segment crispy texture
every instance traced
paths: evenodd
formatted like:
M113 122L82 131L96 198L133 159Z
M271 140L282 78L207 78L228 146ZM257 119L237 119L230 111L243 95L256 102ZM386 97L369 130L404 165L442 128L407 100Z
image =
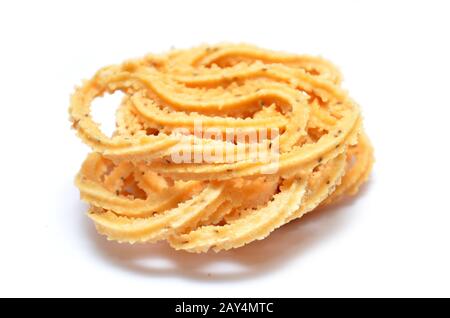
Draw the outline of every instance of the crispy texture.
M175 249L197 252L228 250L265 238L275 229L313 210L320 205L332 204L348 195L354 195L368 178L374 161L372 145L362 127L362 120L359 107L340 86L341 74L335 66L322 58L276 52L244 44L223 44L214 46L201 46L185 50L175 50L159 55L151 55L102 68L90 79L77 88L72 96L69 111L71 123L81 140L92 148L75 180L83 200L90 204L88 215L94 222L99 232L113 240L132 243L165 240ZM274 139L266 138L251 145L238 140L226 141L195 135L195 127L199 121L204 128L213 128L223 137L230 128L246 131L276 128L280 133L277 169L267 174L275 162L236 157L208 162L174 163L173 155L182 152L194 157L205 152L212 153L218 147L233 154L243 149L250 154L256 151L270 153ZM93 99L118 90L126 93L116 113L116 129L112 137L105 136L91 117L91 104ZM184 129L184 134L174 133L180 128Z

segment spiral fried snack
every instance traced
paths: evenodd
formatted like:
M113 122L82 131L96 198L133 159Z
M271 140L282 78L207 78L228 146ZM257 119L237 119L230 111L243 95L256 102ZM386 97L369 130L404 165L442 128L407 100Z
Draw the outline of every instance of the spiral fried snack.
M110 239L129 243L167 240L173 248L193 252L219 251L238 247L266 237L275 229L311 211L320 205L330 204L347 195L354 195L367 179L373 165L373 151L369 140L364 132L359 108L340 87L341 75L331 63L317 57L279 53L247 45L224 44L215 46L202 46L186 50L175 50L163 55L150 55L103 68L77 88L72 97L69 112L72 125L81 139L92 148L76 178L82 199L90 204L88 215L94 221L98 231ZM111 138L106 136L92 119L90 105L95 98L119 90L125 95L116 113L116 129ZM251 142L234 137L224 139L231 129L246 133L266 131L276 131ZM221 152L233 155L227 158L216 156L214 160L204 160L204 154ZM203 129L214 129L215 134L198 134L196 128L199 122ZM255 152L266 154L269 160L255 160ZM178 160L181 152L185 160ZM238 156L243 151L247 156Z

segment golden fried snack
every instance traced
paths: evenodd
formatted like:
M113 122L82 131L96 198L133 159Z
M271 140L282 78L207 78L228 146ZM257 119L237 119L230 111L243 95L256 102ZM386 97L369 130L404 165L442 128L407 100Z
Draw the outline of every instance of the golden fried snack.
M373 163L373 149L364 131L359 107L340 86L341 76L336 67L322 58L276 52L242 44L223 44L214 46L202 46L185 50L175 50L159 55L150 55L103 68L74 91L69 110L72 126L83 141L92 148L75 180L82 199L90 204L88 215L94 222L98 231L110 239L129 243L167 240L173 248L196 252L228 250L265 238L275 229L313 210L320 205L331 204L348 195L354 195L369 176ZM116 129L112 137L106 136L91 116L91 103L96 97L122 90L124 96L116 114Z

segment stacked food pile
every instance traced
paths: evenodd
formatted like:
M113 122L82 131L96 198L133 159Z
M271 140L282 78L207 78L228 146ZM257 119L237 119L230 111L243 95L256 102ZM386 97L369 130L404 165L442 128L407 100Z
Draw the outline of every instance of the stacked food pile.
M202 46L187 50L175 50L163 55L150 55L101 69L90 79L77 88L71 99L70 118L79 137L94 150L86 159L75 180L82 197L90 206L88 215L94 221L99 232L114 240L133 243L167 240L172 247L193 252L204 252L211 248L218 251L242 246L252 241L265 238L275 229L323 205L335 202L346 195L353 195L367 179L373 163L372 147L362 128L360 109L340 86L340 73L332 64L318 57L280 53L245 45ZM116 114L116 129L112 137L106 136L91 117L91 103L96 97L120 90L125 94Z

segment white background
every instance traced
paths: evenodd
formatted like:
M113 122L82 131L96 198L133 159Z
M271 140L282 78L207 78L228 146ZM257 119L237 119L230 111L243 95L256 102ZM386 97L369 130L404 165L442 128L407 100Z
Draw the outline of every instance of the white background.
M450 296L450 210L449 206L450 46L450 7L447 1L209 1L129 1L2 1L0 5L1 200L0 239L0 296L215 296L220 297L281 296ZM108 242L96 233L93 226L84 214L86 207L73 184L73 178L88 150L69 128L67 108L73 87L102 66L147 53L222 41L249 42L263 47L297 53L319 54L337 63L344 75L344 85L362 106L367 130L375 146L377 161L370 181L357 198L326 210L311 214L276 231L269 238L240 249L218 254L195 255L173 251L164 244L131 246Z

